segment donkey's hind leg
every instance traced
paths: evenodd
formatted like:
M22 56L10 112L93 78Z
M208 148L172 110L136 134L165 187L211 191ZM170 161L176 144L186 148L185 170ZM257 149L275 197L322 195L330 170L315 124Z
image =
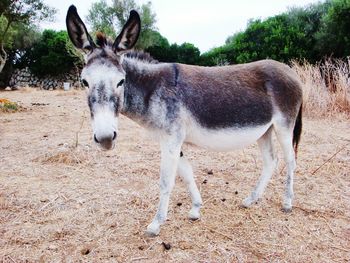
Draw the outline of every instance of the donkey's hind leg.
M292 209L292 202L294 195L293 191L294 171L296 167L295 154L293 146L293 128L285 127L287 125L274 125L275 129L278 140L282 148L286 165L287 172L286 173L287 176L286 181L286 187L283 205L283 212L290 212Z
M256 186L248 197L244 200L242 205L245 207L249 207L261 197L277 165L277 160L273 146L272 139L272 132L273 128L271 126L262 137L258 141L258 145L262 155L263 161L263 168L258 182Z
M202 201L201 196L194 179L192 167L191 166L187 159L183 156L182 152L181 152L177 170L179 175L184 181L187 186L189 192L191 197L192 203L192 207L189 213L189 218L192 220L196 220L200 218L200 209L202 205Z

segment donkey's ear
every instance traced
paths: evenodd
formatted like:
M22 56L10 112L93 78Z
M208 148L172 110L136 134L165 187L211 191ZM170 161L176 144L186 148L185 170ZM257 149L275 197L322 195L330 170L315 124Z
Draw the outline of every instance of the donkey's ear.
M96 46L93 41L91 37L88 33L86 27L81 19L78 14L75 6L71 5L68 10L66 18L66 23L68 34L75 47L79 48L80 49L85 49L90 50L94 48Z
M134 10L132 10L128 19L121 32L116 39L113 45L113 49L115 53L116 52L126 51L132 48L136 43L138 39L140 33L141 25L140 17L138 13Z

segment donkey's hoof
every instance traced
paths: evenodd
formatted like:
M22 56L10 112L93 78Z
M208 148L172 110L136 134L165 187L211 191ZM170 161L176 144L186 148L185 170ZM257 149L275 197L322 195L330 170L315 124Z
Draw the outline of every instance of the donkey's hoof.
M286 213L290 213L292 210L292 202L291 198L286 198L283 203L282 211Z
M285 206L281 208L282 212L287 213L291 213L292 211L292 207L291 206L287 207Z
M241 207L246 208L248 208L256 201L250 197L248 197L246 198L242 201Z
M190 211L188 216L190 220L195 221L199 219L200 219L200 213L198 208L192 208Z
M157 223L153 222L149 225L148 226L146 231L146 235L151 236L151 237L159 235L160 231L160 225Z

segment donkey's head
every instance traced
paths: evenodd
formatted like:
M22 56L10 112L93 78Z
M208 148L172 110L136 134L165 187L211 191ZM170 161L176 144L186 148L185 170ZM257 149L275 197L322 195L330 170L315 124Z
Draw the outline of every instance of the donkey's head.
M85 65L81 73L81 77L84 84L88 89L88 104L90 108L92 123L94 140L104 149L110 149L114 147L114 143L117 136L117 117L123 106L124 94L124 85L125 73L122 67L121 59L121 55L133 47L137 41L140 31L140 18L137 12L132 9L128 20L120 33L114 42L108 41L103 34L97 34L97 42L95 44L78 14L76 7L72 5L68 10L66 21L67 28L69 36L75 47L85 52Z

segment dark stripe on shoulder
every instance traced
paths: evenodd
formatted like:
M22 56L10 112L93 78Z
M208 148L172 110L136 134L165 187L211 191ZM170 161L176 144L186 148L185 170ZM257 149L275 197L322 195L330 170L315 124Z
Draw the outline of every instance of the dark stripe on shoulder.
M174 86L176 87L178 83L179 70L176 63L173 63L174 77Z

